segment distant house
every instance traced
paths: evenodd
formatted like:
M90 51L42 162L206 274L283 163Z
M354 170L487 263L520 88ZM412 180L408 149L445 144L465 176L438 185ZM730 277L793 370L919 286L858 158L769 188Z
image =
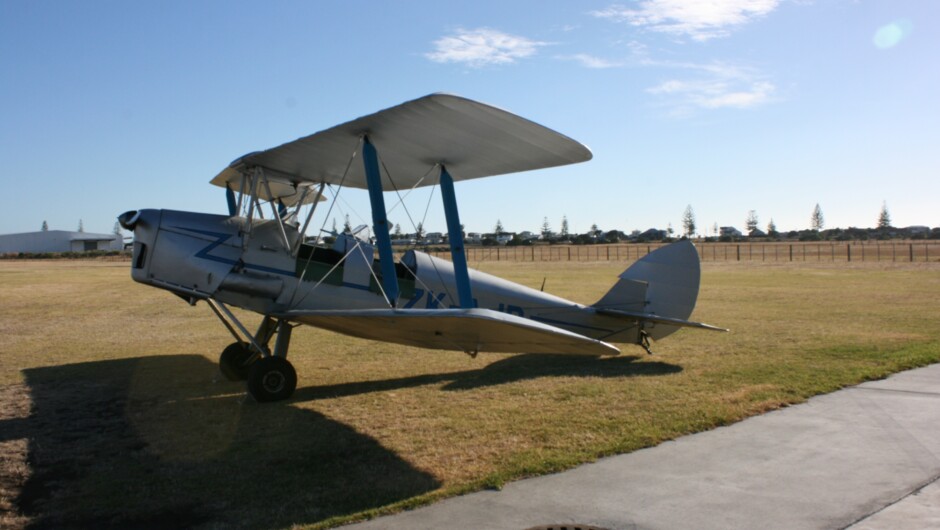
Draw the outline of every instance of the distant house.
M482 234L478 233L471 232L466 234L466 239L465 239L467 243L476 244L480 244L482 241Z
M430 245L438 245L443 243L444 239L442 233L438 232L430 232L425 235L424 242Z
M496 240L499 245L507 245L513 238L514 234L510 233L500 233L496 235Z
M530 231L524 231L518 234L520 238L524 241L532 241L540 239L541 235L540 234L536 234Z
M912 235L928 234L930 232L930 228L926 226L914 225L915 226L910 226L904 229Z
M748 237L753 238L767 237L766 233L759 229L756 228L750 232L748 236Z
M79 252L101 250L123 250L123 238L116 234L103 234L54 230L45 231L0 235L0 253L18 253Z
M730 226L725 226L720 228L720 236L739 237L743 237L743 233L734 227Z

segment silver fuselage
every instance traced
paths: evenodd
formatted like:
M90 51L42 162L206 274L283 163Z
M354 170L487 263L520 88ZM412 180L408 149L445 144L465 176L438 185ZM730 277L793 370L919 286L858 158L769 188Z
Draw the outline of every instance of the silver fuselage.
M292 311L389 308L389 304L382 289L381 270L372 245L348 235L341 235L332 247L298 244L297 224L255 219L251 223L243 217L149 209L141 210L135 228L132 279L196 300L208 298L265 315L282 314ZM593 308L471 269L470 276L474 305L531 319L607 342L636 342L637 325L599 314ZM452 263L421 252L407 251L397 264L400 294L393 306L403 309L449 308L458 306Z

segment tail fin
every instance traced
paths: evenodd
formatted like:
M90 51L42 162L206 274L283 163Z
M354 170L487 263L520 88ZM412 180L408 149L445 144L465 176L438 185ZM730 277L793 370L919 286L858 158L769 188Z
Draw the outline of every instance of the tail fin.
M700 266L697 252L691 241L685 240L658 249L636 262L620 275L617 284L593 306L601 313L615 315L649 324L645 330L650 337L657 340L669 335L682 326L687 326L711 329L722 329L687 321L695 306L700 282Z

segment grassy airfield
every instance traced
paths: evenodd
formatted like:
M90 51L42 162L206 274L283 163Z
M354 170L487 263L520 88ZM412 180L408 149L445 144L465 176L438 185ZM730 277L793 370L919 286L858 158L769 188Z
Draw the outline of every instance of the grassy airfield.
M355 339L305 327L295 330L290 355L299 375L298 391L289 402L260 405L245 397L243 384L224 381L216 365L218 354L232 339L204 304L191 307L169 293L132 283L127 263L0 261L0 528L25 526L123 528L143 525L177 527L320 528L409 507L518 478L561 470L606 455L631 451L801 401L813 395L940 360L940 263L788 264L706 263L694 319L733 329L729 334L684 330L653 346L655 357L627 344L618 358L480 354L475 360L459 352L428 351ZM599 299L626 265L607 263L486 263L477 268L537 288L547 278L545 290L587 304Z

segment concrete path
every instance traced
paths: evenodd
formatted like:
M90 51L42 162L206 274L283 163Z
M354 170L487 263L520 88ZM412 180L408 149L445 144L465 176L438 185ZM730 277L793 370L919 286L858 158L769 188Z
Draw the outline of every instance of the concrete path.
M841 529L849 527L855 530L940 528L940 383L940 365L934 365L811 399L806 403L755 417L727 427L689 436L651 448L587 464L570 471L508 484L500 491L486 491L446 500L424 508L351 526L360 529L456 529L521 530L547 525L591 525L605 529Z

